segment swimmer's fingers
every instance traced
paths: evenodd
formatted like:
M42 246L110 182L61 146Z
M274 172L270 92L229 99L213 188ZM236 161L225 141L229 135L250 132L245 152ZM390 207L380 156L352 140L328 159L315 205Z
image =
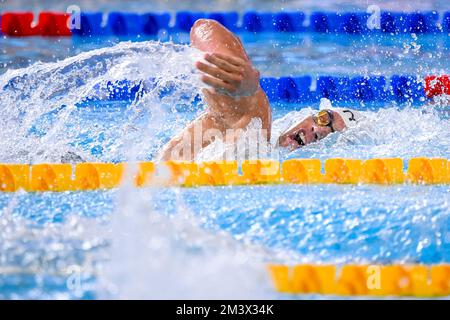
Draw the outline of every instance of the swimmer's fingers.
M210 65L208 65L202 62L198 61L196 64L197 69L213 77L227 82L233 84L238 85L242 80L242 76L238 74L234 74Z
M222 92L224 91L229 93L232 94L236 91L236 88L230 84L223 81L219 79L211 77L206 75L202 75L201 77L201 81L217 90L217 91Z
M220 59L219 54L215 53L213 54L205 54L205 60L218 67L219 68L231 73L242 73L242 69L240 65L236 65L230 62L229 56L221 55L220 56L222 57L226 57L226 59L221 58Z
M227 84L232 86L232 90L222 85L221 87L225 89L230 94L233 96L251 96L259 89L259 80L260 76L258 71L252 65L250 61L235 57L217 53L205 54L205 60L211 63L213 65L205 73L210 75L215 78ZM207 70L206 66L198 64L205 70Z
M216 58L220 59L227 62L228 63L237 67L240 67L244 66L247 62L247 61L238 57L230 55L226 55L221 53L213 53L212 56Z

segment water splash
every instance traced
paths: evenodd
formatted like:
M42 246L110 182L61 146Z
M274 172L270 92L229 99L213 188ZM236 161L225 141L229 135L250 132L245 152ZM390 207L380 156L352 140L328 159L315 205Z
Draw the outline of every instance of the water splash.
M347 158L364 159L380 157L398 157L407 159L414 157L440 157L447 158L450 153L450 121L434 106L422 106L418 109L413 107L399 108L394 106L390 108L383 108L377 111L364 111L364 119L355 126L340 133L334 133L319 141L285 155L289 158L318 158L323 159L341 157ZM301 120L303 117L315 113L314 109L305 109L298 112L291 113L279 119L274 122L274 132L280 133L287 128L286 124Z
M174 134L180 131L188 121L192 120L202 107L195 104L201 86L193 67L194 61L200 57L199 51L186 46L169 43L164 44L150 41L139 43L124 42L112 47L90 51L55 63L39 63L25 69L10 70L0 77L0 86L3 90L0 96L0 121L3 129L0 135L0 162L58 162L70 151L89 161L116 161L153 159L163 144ZM280 150L281 154L273 153L271 147L260 141L259 146L265 150L263 158L310 157L323 158L341 156L361 158L399 156L403 157L424 156L445 156L449 154L449 122L433 108L398 108L394 106L374 112L366 112L367 119L358 126L340 134L333 134L321 141L290 154ZM140 87L139 95L127 107L110 105L93 108L76 108L87 97L104 97L109 93L108 84L126 79ZM290 124L313 112L311 108L297 111L274 120L273 130L275 138ZM210 160L222 158L231 148L218 142L203 150L196 160ZM257 124L250 124L248 132L257 131ZM244 136L239 142L242 146L248 138ZM176 112L181 105L184 112Z
M238 243L223 232L208 232L203 230L196 218L186 212L182 202L177 203L177 216L169 216L147 209L154 190L136 190L125 183L118 192L118 203L105 198L100 198L101 208L110 203L115 209L105 230L96 223L84 222L90 219L77 217L76 203L84 200L73 195L61 196L62 205L76 208L72 214L64 209L64 216L55 216L57 204L46 203L37 217L25 212L14 218L11 212L21 211L15 197L7 199L1 222L10 230L1 235L3 268L21 274L25 272L35 280L44 275L59 275L60 284L67 289L72 278L66 272L76 270L98 276L102 281L94 289L100 296L129 298L194 297L235 297L237 288L241 297L265 296L271 293L260 251L247 244ZM141 44L122 43L114 47L92 51L54 64L38 64L26 69L7 72L1 79L4 95L1 102L2 119L7 127L2 147L5 151L2 161L33 162L57 160L70 146L80 153L73 144L81 133L85 139L96 139L103 148L108 148L108 155L101 156L101 160L106 161L118 156L133 160L148 156L149 149L159 143L158 134L176 126L169 119L177 106L183 103L190 106L198 93L197 77L192 69L197 52L185 46L150 42ZM154 84L145 88L136 100L119 113L112 112L113 116L121 115L125 120L108 128L98 124L95 118L84 121L74 121L77 109L76 104L86 96L102 96L109 82L125 78L137 82L151 77ZM38 287L19 297L49 297ZM63 298L82 297L85 290L66 290L66 295L56 295ZM104 265L102 255L94 248L96 243L109 255L110 263ZM29 135L30 128L34 128L39 134ZM46 196L38 194L32 202ZM86 234L87 224L91 231ZM98 236L92 240L91 233ZM6 280L13 279L10 273ZM17 135L9 136L14 130Z
M419 255L426 256L448 252L448 198L440 197L441 193L448 194L447 189L433 189L416 201L412 196L424 189L411 189L404 207L393 207L390 190L381 192L359 189L324 188L320 186L313 190L301 188L287 194L284 189L265 190L253 188L230 195L214 202L221 210L211 207L210 195L219 197L217 189L208 193L202 188L202 198L207 204L204 209L194 202L192 210L187 204L193 197L178 197L161 202L159 208L152 206L157 190L136 190L125 184L118 192L118 203L110 198L87 197L94 203L87 203L85 198L62 193L62 205L43 202L43 210L38 217L26 212L40 200L56 196L39 194L22 204L19 195L7 199L0 220L0 260L2 268L22 273L26 271L34 278L38 289L16 297L46 298L45 275L58 273L66 290L67 271L76 266L81 270L92 270L103 282L94 289L103 297L140 298L263 298L272 296L263 264L292 249L287 255L291 261L351 261L354 253L381 260L392 257L392 247L386 244L391 240L406 253L402 258L411 261ZM1 124L4 129L0 134L0 161L29 162L56 161L69 149L100 160L149 158L167 136L160 132L180 130L188 119L178 118L175 109L178 104L190 105L198 93L199 86L191 65L198 52L185 46L147 42L138 44L122 43L114 47L92 51L52 64L38 64L26 69L10 71L0 77L0 85L3 89L0 102ZM366 122L341 134L332 135L288 156L315 157L426 156L449 156L449 122L430 109L392 109L368 112ZM126 110L102 112L96 117L86 117L74 106L85 97L105 94L108 82L126 78L138 82L151 77L157 79L155 86L146 88ZM94 210L99 207L113 209L110 226L105 229L96 219L79 217L77 213ZM219 148L203 155L205 160L221 155L224 150ZM334 193L330 203L323 203L323 193ZM81 296L67 291L57 297L72 298ZM311 111L307 109L287 116L293 119ZM212 219L222 216L225 232ZM289 122L285 119L274 122L275 130ZM380 202L364 204L373 198L374 193L380 196ZM408 226L416 227L416 234L402 230ZM393 222L386 212L395 212L397 219ZM104 263L103 252L110 254L108 264ZM341 248L342 239L346 240L348 252ZM105 151L92 155L95 146ZM430 209L429 199L438 200ZM71 215L61 219L59 211ZM378 230L365 228L376 223ZM249 229L238 229L241 224L248 225ZM74 202L88 208L75 208ZM97 121L106 117L112 121ZM7 281L15 281L13 277L7 277ZM242 219L243 212L250 217ZM167 87L174 88L169 94ZM265 212L259 211L264 204Z
M273 294L264 262L267 258L268 251L250 243L238 242L225 232L219 230L207 231L201 225L201 219L190 212L189 208L185 206L181 198L176 199L176 212L172 215L161 214L152 207L153 190L123 189L119 195L119 203L112 217L112 236L113 234L111 263L106 267L102 278L104 285L110 291L100 292L101 296L138 299L149 298L157 299L234 298L267 298ZM129 201L131 195L133 201Z
M185 103L190 105L198 93L198 80L194 72L193 63L198 53L195 49L170 43L163 44L151 41L139 43L124 42L112 47L90 51L55 63L37 63L25 69L11 70L0 76L0 87L2 91L0 98L0 122L2 129L0 146L1 162L42 162L46 161L59 162L62 155L72 149L89 160L96 157L104 161L124 157L123 142L129 134L133 134L140 119L146 116L159 117L163 124L164 114L157 111L169 112L178 105ZM124 110L119 114L112 114L111 121L101 124L75 106L88 97L98 97L108 92L108 83L128 79L131 83L142 84L141 94ZM146 84L141 80L153 78L151 88L145 88ZM170 87L170 94L162 94Z
M101 218L94 219L77 215L69 215L60 221L54 216L43 214L43 219L31 219L16 212L21 197L27 195L23 193L14 195L0 213L0 298L5 299L17 298L24 299L83 298L93 292L92 283L93 279L100 269L100 263L107 259L108 240L99 235L104 234L105 226L105 220ZM72 279L79 279L84 281L84 288L70 286ZM53 214L59 210L52 209Z
M396 157L407 159L415 157L438 157L447 158L450 153L450 122L446 112L448 112L448 101L442 98L433 104L420 106L420 108L391 106L390 108L381 108L377 111L362 111L363 117L357 125L342 132L333 133L321 140L291 152L286 148L277 148L277 141L280 135L307 117L315 113L318 109L306 108L290 112L274 120L270 144L265 142L265 137L261 132L261 124L259 119L253 119L246 128L236 143L226 143L227 139L217 139L210 145L201 151L195 161L222 160L238 160L259 158L281 160L289 158L314 158L325 159L338 157L360 159Z

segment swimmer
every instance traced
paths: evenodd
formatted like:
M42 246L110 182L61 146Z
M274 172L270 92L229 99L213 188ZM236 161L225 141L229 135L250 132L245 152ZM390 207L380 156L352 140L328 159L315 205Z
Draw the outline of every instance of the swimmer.
M203 61L197 61L195 66L201 72L201 81L208 86L202 90L207 107L205 112L188 125L181 133L171 139L164 147L159 156L159 160L194 160L199 150L206 147L215 140L208 135L207 139L202 138L200 142L196 141L196 127L201 129L201 137L208 130L216 130L224 136L230 132L236 132L234 140L238 139L239 135L249 124L252 119L260 119L262 128L266 133L267 142L271 140L272 119L271 108L266 95L260 85L260 74L253 66L239 38L214 20L201 19L196 21L191 30L190 35L191 45L205 53ZM331 133L342 131L358 121L360 114L356 111L348 109L332 108L327 100L322 103L322 110L301 120L282 133L277 140L277 145L294 150L324 138ZM201 148L196 148L196 143Z

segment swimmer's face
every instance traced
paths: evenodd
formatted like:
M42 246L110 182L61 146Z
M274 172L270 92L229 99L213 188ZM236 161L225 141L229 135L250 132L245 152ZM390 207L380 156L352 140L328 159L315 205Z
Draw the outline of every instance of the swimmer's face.
M302 120L296 125L290 128L280 136L278 142L279 146L283 147L287 147L293 150L315 142L324 138L332 132L331 128L327 126L321 126L315 123L313 116L309 116ZM332 124L334 131L341 131L345 129L345 124L343 120L338 113L333 111L333 122Z

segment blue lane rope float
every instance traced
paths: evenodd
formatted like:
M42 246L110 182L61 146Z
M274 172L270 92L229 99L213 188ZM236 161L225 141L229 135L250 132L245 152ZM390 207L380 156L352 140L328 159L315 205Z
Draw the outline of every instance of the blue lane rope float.
M67 30L67 20L70 16L64 13L40 12L37 26L30 25L34 19L32 12L4 12L1 21L1 31L8 36L34 36L38 35L53 36L68 36L72 35L93 37L94 36L156 36L161 29L176 33L180 32L185 33L189 31L196 20L203 18L214 19L233 31L238 32L308 32L342 34L370 34L374 33L397 34L419 33L437 34L450 32L450 11L439 13L435 11L417 12L380 12L379 19L379 28L369 28L367 22L370 15L364 12L327 12L315 11L308 15L300 11L292 12L265 12L249 11L242 14L235 12L197 12L181 11L174 14L174 25L170 25L171 14L166 12L158 13L149 12L145 13L113 12L106 14L99 12L82 12L80 16L80 29Z
M260 82L263 89L271 102L304 103L314 103L325 97L336 103L367 103L376 102L417 103L426 101L427 97L424 88L424 79L410 75L394 75L389 78L382 76L357 76L353 77L343 76L320 76L316 78L309 76L270 78L262 78ZM114 101L132 101L156 85L155 79L151 78L146 80L138 81L123 80L114 82L110 81L102 85L97 85L98 97L90 97L83 101L97 101L101 100ZM167 95L176 88L168 88L160 95ZM311 89L313 81L316 81L316 90Z
M450 81L447 75L419 77L410 75L394 75L389 78L382 76L324 76L315 78L310 76L267 78L262 78L260 82L261 86L272 103L296 103L302 105L317 103L321 98L328 98L334 103L351 103L353 108L363 110L367 108L378 109L384 106L383 102L392 102L400 104L409 104L418 105L437 95L450 94ZM154 78L149 78L145 80L134 81L128 80L109 81L105 83L98 83L94 88L94 95L81 99L77 106L83 106L106 102L132 102L150 90L154 89L158 84ZM161 98L173 92L176 88L173 84L158 91ZM14 81L4 85L3 90L7 90L15 86ZM193 102L194 106L202 99L197 95ZM315 90L311 89L315 80Z

